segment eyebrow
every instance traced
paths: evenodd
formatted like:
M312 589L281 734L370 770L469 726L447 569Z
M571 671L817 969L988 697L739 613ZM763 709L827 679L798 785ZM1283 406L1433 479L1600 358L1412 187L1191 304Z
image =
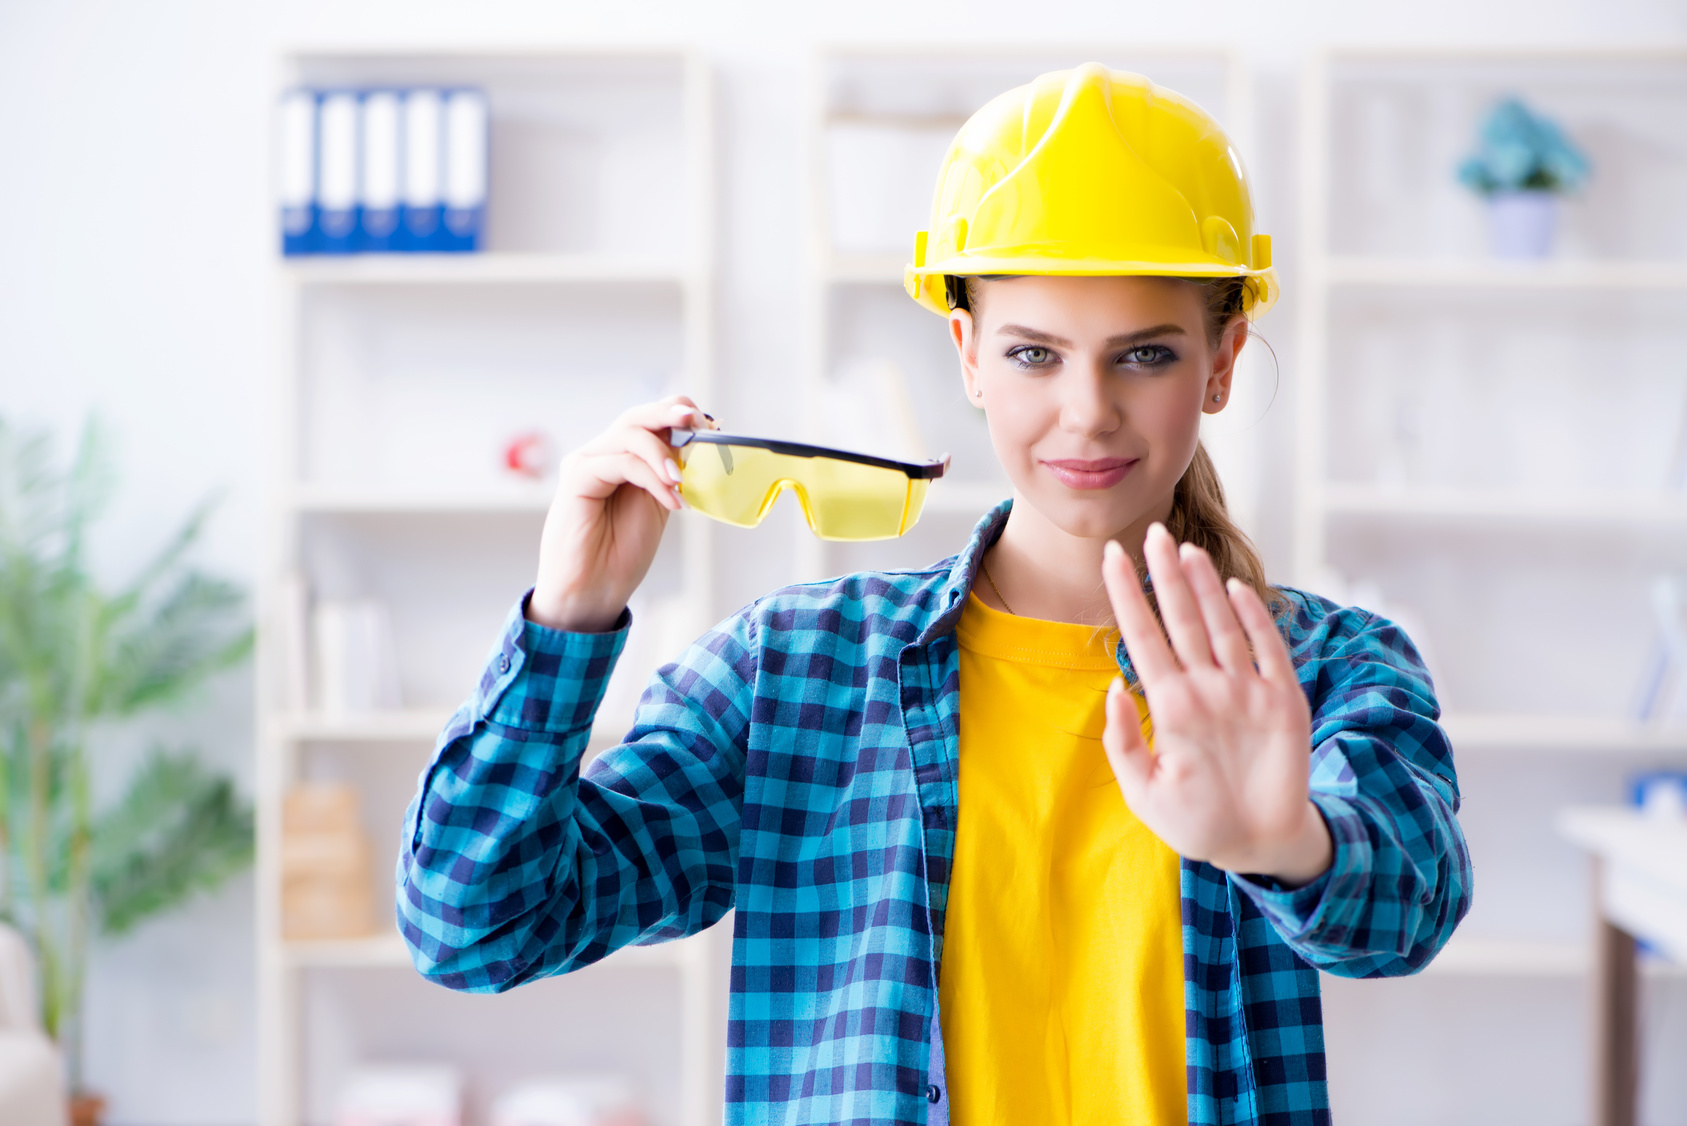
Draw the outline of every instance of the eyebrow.
M1103 346L1110 348L1123 346L1162 336L1187 336L1186 330L1177 324L1166 323L1129 333L1109 337ZM997 331L997 335L1009 335L1035 343L1059 347L1072 347L1072 342L1062 337L1025 326L1009 324L1001 326Z

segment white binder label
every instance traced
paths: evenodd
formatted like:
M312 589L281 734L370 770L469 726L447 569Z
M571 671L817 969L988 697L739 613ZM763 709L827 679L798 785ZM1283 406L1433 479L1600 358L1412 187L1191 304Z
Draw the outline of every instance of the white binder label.
M361 198L365 209L388 210L395 208L398 202L399 162L399 106L397 93L388 91L376 91L364 95L362 105L362 146Z
M319 203L325 210L348 211L355 207L357 192L358 108L356 95L349 93L335 93L324 96L319 109L320 145Z
M466 210L481 207L485 202L487 187L488 111L485 96L477 91L455 91L448 96L446 112L446 164L445 202L448 208Z
M284 209L306 209L313 201L315 186L315 150L316 104L314 95L310 91L296 90L285 95L280 104L279 139L280 143L279 202Z
M412 90L406 95L404 104L405 168L402 190L403 203L414 208L427 208L439 204L441 192L441 102L438 90Z

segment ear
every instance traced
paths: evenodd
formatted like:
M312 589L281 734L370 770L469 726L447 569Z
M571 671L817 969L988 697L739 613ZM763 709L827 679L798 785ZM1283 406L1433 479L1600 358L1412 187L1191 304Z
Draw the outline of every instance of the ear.
M1248 338L1248 321L1243 317L1239 316L1234 318L1226 329L1212 357L1212 369L1205 387L1202 409L1205 414L1217 414L1228 405L1231 395L1232 381L1239 356Z
M970 310L956 308L949 313L949 329L958 354L966 397L969 403L980 407L979 398L977 351L977 341L975 335L975 323Z

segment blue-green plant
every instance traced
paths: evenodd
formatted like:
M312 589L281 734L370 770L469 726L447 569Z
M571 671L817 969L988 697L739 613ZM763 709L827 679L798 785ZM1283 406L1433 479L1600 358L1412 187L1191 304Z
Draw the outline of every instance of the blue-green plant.
M253 637L244 595L236 585L194 569L187 560L210 511L204 504L115 590L102 586L89 568L88 535L112 495L114 481L98 426L89 423L68 466L59 465L48 433L17 428L0 419L0 916L26 934L39 960L43 1023L67 1051L73 1089L81 1089L80 1017L90 936L94 930L117 935L250 864L253 848L252 812L227 778L202 764L191 751L156 748L127 779L116 802L96 813L92 797L94 774L112 768L105 752L121 722L181 701L212 676L247 659Z
M1586 181L1592 170L1588 158L1553 121L1530 110L1520 99L1507 97L1494 107L1481 128L1478 151L1462 161L1457 173L1461 182L1481 194L1514 191L1574 192Z

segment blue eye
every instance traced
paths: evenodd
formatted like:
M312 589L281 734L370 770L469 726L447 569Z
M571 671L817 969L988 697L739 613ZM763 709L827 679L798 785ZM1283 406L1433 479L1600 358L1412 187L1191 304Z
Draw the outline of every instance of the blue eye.
M1037 367L1046 366L1053 362L1055 358L1051 350L1047 348L1038 346L1020 346L1009 351L1008 356L1022 367Z
M1119 363L1139 367L1154 367L1175 361L1177 357L1170 349L1162 345L1154 344L1133 347L1120 356Z

